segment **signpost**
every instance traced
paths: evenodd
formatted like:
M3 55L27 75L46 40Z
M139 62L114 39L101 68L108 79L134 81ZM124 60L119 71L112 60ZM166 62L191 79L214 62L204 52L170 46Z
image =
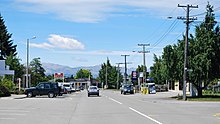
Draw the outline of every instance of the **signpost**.
M56 79L62 79L64 83L64 73L54 73L54 81L55 83Z

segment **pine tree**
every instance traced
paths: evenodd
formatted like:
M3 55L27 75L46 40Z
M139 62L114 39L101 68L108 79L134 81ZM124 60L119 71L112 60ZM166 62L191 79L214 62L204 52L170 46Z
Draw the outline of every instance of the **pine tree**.
M5 23L3 17L1 15L0 13L0 45L1 55L1 59L4 58L5 58L10 55L11 52L13 56L16 56L17 54L16 49L17 45L13 45L13 43L11 39L12 34L8 33L7 28L4 23Z

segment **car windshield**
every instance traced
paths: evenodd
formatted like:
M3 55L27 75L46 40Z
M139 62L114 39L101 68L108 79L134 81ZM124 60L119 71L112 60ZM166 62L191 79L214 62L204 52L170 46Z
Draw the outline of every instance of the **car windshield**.
M97 87L89 87L89 89L97 89Z
M124 88L132 88L132 85L125 85Z
M62 85L65 87L70 87L70 85L66 84Z

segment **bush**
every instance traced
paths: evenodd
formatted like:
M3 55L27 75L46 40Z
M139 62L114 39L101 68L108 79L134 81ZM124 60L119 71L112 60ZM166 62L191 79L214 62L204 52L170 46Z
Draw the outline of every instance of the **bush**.
M10 92L7 87L3 86L0 86L0 97L4 97L11 96Z
M22 89L21 87L20 92L18 88L15 88L12 93L13 94L24 94L25 90L23 87Z
M10 90L11 92L14 86L13 82L11 82L13 81L7 78L0 77L0 97L12 96L11 95Z

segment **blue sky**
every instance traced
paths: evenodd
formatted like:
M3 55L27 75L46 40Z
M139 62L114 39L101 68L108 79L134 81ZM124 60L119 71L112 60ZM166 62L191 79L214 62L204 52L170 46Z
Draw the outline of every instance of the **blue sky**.
M140 51L143 49L137 45L140 43L149 43L150 47L145 48L151 52L146 55L146 62L148 67L153 64L153 54L161 55L163 47L167 45L176 43L178 38L181 39L181 35L185 33L185 26L182 20L177 20L176 16L185 16L185 9L176 7L179 4L184 5L188 4L199 5L199 8L191 10L190 15L196 15L205 12L206 0L1 0L0 5L0 12L4 19L9 33L12 33L12 40L17 46L18 55L22 62L22 63L26 63L26 40L30 38L30 60L37 57L41 57L41 62L46 63L52 63L74 67L99 65L105 62L107 57L110 59L112 65L117 65L114 63L119 63L124 62L124 58L120 55L124 54L128 54L127 61L133 63L128 65L128 67L136 67L144 62L141 53L131 51ZM219 20L219 14L220 0L210 0L210 4L216 8L216 19ZM204 14L198 16L198 21L203 21ZM193 23L191 26L191 32L193 32L193 28L198 23ZM34 35L37 39L31 39ZM168 19L171 15L172 19Z

